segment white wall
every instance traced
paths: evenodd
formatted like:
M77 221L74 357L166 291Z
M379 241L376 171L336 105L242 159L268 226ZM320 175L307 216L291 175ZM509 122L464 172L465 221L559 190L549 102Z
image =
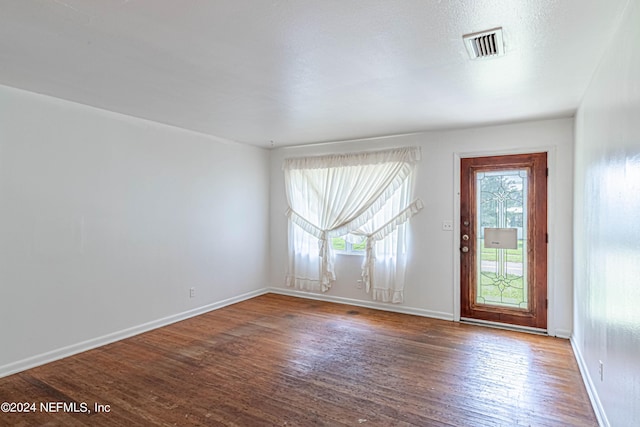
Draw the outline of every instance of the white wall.
M84 342L118 332L264 288L268 273L269 151L218 140L202 135L19 90L0 86L0 337L0 375L65 354L60 349L82 350ZM189 287L196 287L196 298L189 298Z
M632 0L628 5L625 16L600 65L596 72L576 117L575 198L574 262L575 268L575 326L572 340L602 419L602 424L617 426L639 425L640 419L640 61L640 1ZM599 379L599 360L604 363L603 380Z
M558 119L501 126L438 132L356 141L277 149L272 152L271 165L271 286L283 288L286 265L286 248L287 220L285 216L286 204L282 169L283 159L287 157L377 149L413 145L422 146L423 159L417 166L415 196L425 201L425 209L411 220L412 240L405 290L405 302L403 306L407 311L449 319L459 316L459 304L457 276L458 266L457 259L458 232L441 231L442 221L453 220L459 226L457 207L459 203L455 154L485 153L490 154L543 150L550 149L550 181L549 220L551 241L549 257L550 267L550 333L568 337L572 328L572 197L573 119ZM358 286L361 258L354 256L339 256L336 268L338 279L326 296L370 303L370 297Z

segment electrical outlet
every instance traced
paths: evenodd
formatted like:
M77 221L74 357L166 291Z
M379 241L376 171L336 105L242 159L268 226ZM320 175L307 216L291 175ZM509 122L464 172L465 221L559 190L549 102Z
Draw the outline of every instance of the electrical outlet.
M443 221L442 224L442 230L445 231L453 231L453 221Z
M600 359L599 364L599 372L600 380L603 381L604 381L604 366L602 361Z
M195 287L191 287L189 292L190 298L194 298L195 296Z
M361 279L357 280L356 287L358 289L362 289L363 285L363 281L364 280Z

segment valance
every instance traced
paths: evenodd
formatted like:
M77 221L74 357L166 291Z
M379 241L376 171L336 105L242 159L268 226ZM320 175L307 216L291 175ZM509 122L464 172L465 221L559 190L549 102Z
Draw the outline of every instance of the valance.
M284 160L282 170L307 169L315 169L352 166L359 166L395 162L413 164L421 159L421 151L419 147L404 147L387 150L355 153L325 155L308 157L288 158Z

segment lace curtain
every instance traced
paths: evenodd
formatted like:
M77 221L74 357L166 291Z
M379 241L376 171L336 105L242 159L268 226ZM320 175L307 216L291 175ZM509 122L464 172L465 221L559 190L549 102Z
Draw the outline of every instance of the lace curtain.
M289 224L287 285L305 290L327 292L335 280L335 252L331 245L331 238L341 236L351 240L365 237L366 248L362 274L367 292L372 292L373 299L388 302L402 302L406 261L406 221L423 207L419 199L410 204L411 178L415 163L420 159L420 151L417 146L376 152L286 159L283 166L289 208L287 212Z

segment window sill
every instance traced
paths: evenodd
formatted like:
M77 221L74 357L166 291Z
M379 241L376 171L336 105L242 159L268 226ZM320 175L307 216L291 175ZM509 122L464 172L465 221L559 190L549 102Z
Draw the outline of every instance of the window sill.
M351 256L364 257L366 253L362 252L351 252L339 251L335 251L336 255L345 256Z

